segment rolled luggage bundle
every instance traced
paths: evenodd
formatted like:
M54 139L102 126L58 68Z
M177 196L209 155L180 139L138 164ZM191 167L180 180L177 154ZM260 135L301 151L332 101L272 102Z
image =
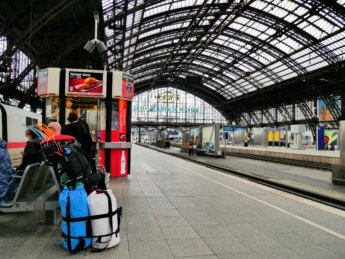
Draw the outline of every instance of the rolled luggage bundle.
M102 250L113 247L120 242L120 237L119 233L120 229L120 222L122 214L122 208L117 208L117 202L115 197L113 194L111 188L106 190L100 190L94 191L88 195L88 203L91 217L92 234L93 238L92 245L93 251Z
M90 246L92 239L87 236L91 236L91 229L89 219L89 210L87 202L87 195L83 186L78 186L73 190L66 187L64 189L60 194L59 198L59 202L63 221L61 225L62 229L63 246L67 250L72 253L81 250Z
M90 252L97 252L116 246L120 241L120 223L122 215L122 207L117 208L117 203L115 197L110 189L93 191L88 197L85 190L82 185L78 185L75 189L65 187L64 190L60 193L59 200L63 220L61 225L62 229L63 247L71 253L75 253L90 246L93 248Z

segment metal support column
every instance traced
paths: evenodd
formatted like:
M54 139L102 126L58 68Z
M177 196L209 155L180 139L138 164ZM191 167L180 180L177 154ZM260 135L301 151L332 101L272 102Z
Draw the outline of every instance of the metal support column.
M339 120L345 120L345 92L342 92L340 96L341 102L341 112Z
M138 140L140 144L141 142L141 126L139 126L139 134L138 138L140 138Z

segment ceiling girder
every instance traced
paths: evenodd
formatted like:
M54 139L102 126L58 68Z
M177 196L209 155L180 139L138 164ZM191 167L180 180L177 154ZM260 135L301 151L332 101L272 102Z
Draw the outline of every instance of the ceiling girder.
M21 36L17 38L13 44L12 43L12 48L7 48L5 52L4 51L0 57L0 61L4 61L4 57L11 57L17 50L22 48L23 44L31 37L36 33L53 18L66 8L73 4L73 3L77 1L78 0L62 0L50 10L37 20L25 31L20 34Z
M326 61L330 64L335 63L340 61L339 59L328 47L321 44L319 39L317 39L308 33L296 26L267 12L262 11L255 8L249 7L247 11L253 14L253 16L247 16L247 18L252 19L257 22L261 22L265 19L268 19L274 22L272 25L275 24L275 28L279 30L284 33L288 34L292 38L299 37L296 38L297 42L303 42L303 40L307 40L303 45L308 46L313 50ZM271 24L265 24L269 26Z
M202 20L201 18L205 16L207 13L208 9L203 12L202 13L203 9L207 3L208 0L204 0L202 6L201 4L198 8L198 11L194 16L189 25L185 30L181 37L180 37L178 41L175 45L168 58L164 63L161 69L158 73L153 82L152 81L152 85L155 85L164 71L170 60L173 58L175 50L179 47L185 38L188 38L188 35L194 30L191 30L194 23L199 24Z

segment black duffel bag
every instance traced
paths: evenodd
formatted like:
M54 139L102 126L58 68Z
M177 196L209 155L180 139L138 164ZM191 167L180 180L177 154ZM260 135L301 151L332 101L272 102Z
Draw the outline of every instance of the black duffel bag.
M66 175L68 179L67 184L74 187L77 182L80 182L85 183L91 173L91 168L90 164L88 160L81 150L74 147L70 149L70 153L69 151L65 152L65 155L61 156L58 161L59 165L60 165L62 170ZM66 150L66 146L64 149Z

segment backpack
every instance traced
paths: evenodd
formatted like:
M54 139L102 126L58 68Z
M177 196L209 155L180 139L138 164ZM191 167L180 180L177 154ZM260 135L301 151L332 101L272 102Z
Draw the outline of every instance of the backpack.
M67 186L75 187L77 182L85 183L87 179L91 173L91 167L88 160L84 154L80 149L75 146L65 146L64 149L65 153L63 156L59 157L58 162L61 167L61 171L66 174L67 178Z

